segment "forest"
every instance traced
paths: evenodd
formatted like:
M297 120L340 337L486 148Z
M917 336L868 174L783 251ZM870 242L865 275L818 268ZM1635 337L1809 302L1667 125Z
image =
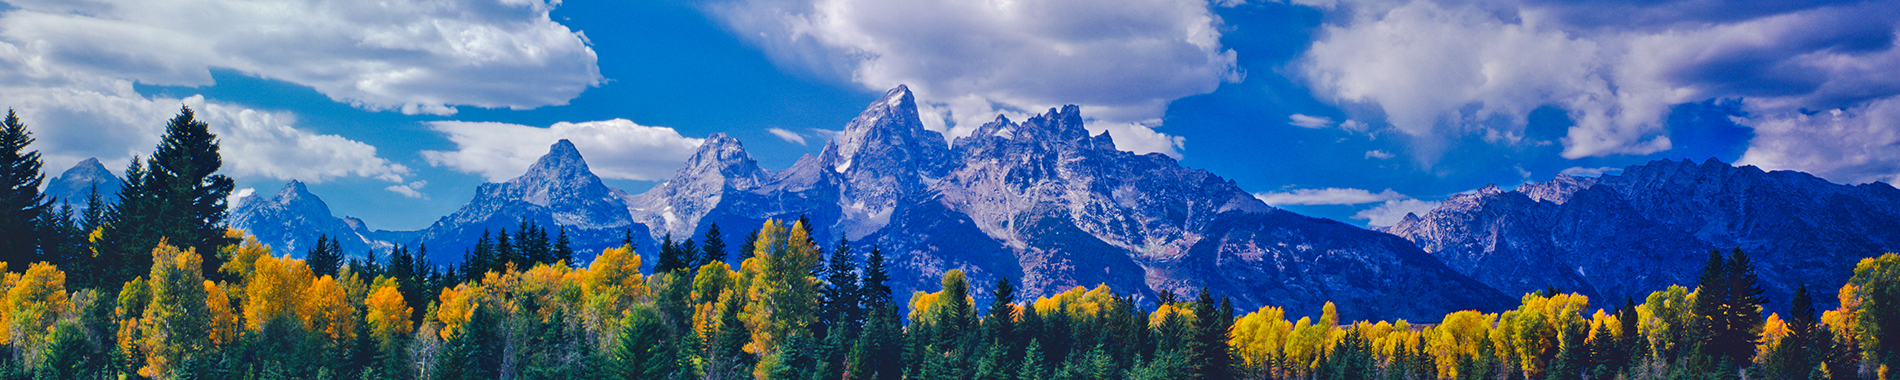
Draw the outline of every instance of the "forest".
M971 285L957 269L942 273L940 291L893 296L883 251L813 235L808 221L766 221L730 250L715 225L700 241L664 239L647 268L631 241L578 266L565 231L528 224L484 236L458 266L428 263L425 246L348 255L326 236L306 252L276 252L223 221L233 181L221 174L216 136L186 108L170 121L153 155L128 165L116 200L107 202L96 188L76 213L73 200L49 199L39 192L44 176L27 127L10 112L0 129L0 258L8 269L0 278L0 379L995 379L1390 379L1599 380L1626 379L1887 379L1900 347L1900 253L1862 259L1836 294L1839 308L1819 311L1805 285L1793 297L1788 315L1766 314L1753 263L1744 251L1711 252L1696 287L1672 286L1639 299L1597 301L1556 289L1524 294L1517 309L1494 313L1460 310L1435 321L1341 321L1330 302L1320 316L1293 316L1272 305L1244 313L1205 289L1191 296L1161 292L1157 300L1140 300L1102 285L1019 301L1009 280ZM971 286L990 286L994 301L976 306Z

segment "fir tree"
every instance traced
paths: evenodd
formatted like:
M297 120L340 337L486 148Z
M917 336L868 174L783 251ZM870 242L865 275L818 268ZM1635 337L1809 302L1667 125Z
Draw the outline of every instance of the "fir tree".
M1814 312L1811 298L1805 284L1798 287L1791 301L1792 307L1787 324L1788 333L1766 356L1766 362L1762 364L1764 379L1777 380L1807 379L1819 376L1817 356L1824 354L1826 349L1832 347L1822 347L1825 342L1817 340L1825 331L1825 327L1819 324Z
M501 272L507 271L510 264L518 264L524 261L521 256L520 251L506 228L502 228L495 236L495 253L492 260L489 264L488 269L492 271Z
M820 329L827 329L837 327L845 328L846 334L852 334L862 323L863 310L859 280L856 270L856 258L847 240L841 237L823 268L825 285L820 291Z
M325 234L320 234L319 238L305 254L305 259L316 276L337 276L342 263L342 254L340 246L335 239L331 239Z
M236 242L224 235L224 221L228 207L226 200L234 187L233 179L218 173L222 166L217 136L211 133L207 124L196 119L192 109L185 107L167 124L166 131L149 163L149 185L144 189L158 194L157 225L171 243L208 253L203 260L203 272L214 281L224 279L219 270L224 260L216 254L218 248Z
M0 261L7 263L9 272L24 272L30 263L38 261L37 245L39 234L35 227L51 205L39 190L45 176L41 171L42 162L38 151L21 152L36 140L13 112L9 110L7 117L0 124Z
M749 233L740 247L737 259L742 262L755 256L757 247L755 242L758 240L761 230L756 228Z
M673 240L670 232L664 235L660 245L659 259L654 269L654 273L665 273L686 268L687 263L682 250Z
M693 265L694 268L717 262L725 262L728 252L728 248L723 239L723 236L718 224L713 221L709 226L703 238L703 242L700 247L701 255Z
M557 261L565 263L566 265L573 266L577 265L570 238L564 226L558 226L558 234L552 249L552 258Z
M497 311L491 306L485 304L474 308L468 321L459 332L448 340L436 361L436 366L433 378L437 380L454 380L495 379L501 377L497 366L503 354L500 340L496 333L499 326Z
M659 314L650 308L634 308L620 326L618 342L614 348L614 368L611 372L626 380L644 380L644 378L666 378L678 370L675 359L676 342L669 342L669 337L659 318Z

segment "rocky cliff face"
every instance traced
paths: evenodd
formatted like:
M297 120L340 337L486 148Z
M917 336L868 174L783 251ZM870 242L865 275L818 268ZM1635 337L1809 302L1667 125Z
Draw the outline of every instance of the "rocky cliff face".
M372 237L373 233L358 220L335 217L325 202L309 192L303 182L291 181L280 191L268 197L253 196L231 209L227 220L230 227L245 230L258 238L261 243L271 246L274 254L300 257L313 246L320 236L326 235L338 240L338 245L348 255L362 257L371 249L387 249L390 243Z
M1326 300L1351 300L1342 312L1355 317L1393 316L1435 318L1451 310L1499 307L1509 300L1499 292L1455 273L1401 239L1325 220L1307 218L1271 208L1224 179L1204 171L1183 168L1167 156L1119 151L1107 134L1089 136L1078 107L1067 106L1019 123L1000 118L950 146L939 133L923 129L909 90L900 86L873 103L817 156L806 156L786 170L768 174L746 157L737 141L715 134L675 177L647 192L627 198L635 221L653 227L652 237L698 235L713 221L725 226L729 241L766 219L811 218L820 236L845 236L861 246L876 245L890 256L897 291L933 290L942 271L962 268L975 284L987 284L1002 276L1018 281L1022 298L1104 283L1148 300L1161 290L1186 295L1204 286L1236 299L1239 306L1282 305L1297 313L1316 313ZM987 286L978 286L977 297L989 297Z
M1511 302L1504 294L1454 271L1401 238L1327 220L1304 217L1267 206L1226 179L1181 165L1160 154L1138 155L1117 149L1108 134L1089 136L1079 107L1068 106L1019 122L1000 118L950 146L941 134L923 128L912 93L901 85L871 104L816 156L804 156L788 169L774 172L760 168L737 140L719 133L711 136L672 178L641 194L627 194L601 184L572 145L560 141L524 175L504 183L482 184L472 202L412 237L414 243L426 243L436 262L453 262L486 230L514 229L523 220L567 227L584 259L631 233L651 260L653 242L670 234L677 240L701 236L716 222L733 248L763 220L809 218L818 237L851 239L862 253L874 246L886 252L899 298L918 290L934 291L944 270L961 268L968 274L978 298L986 300L992 282L1005 276L1017 282L1021 300L1104 283L1149 302L1161 291L1189 295L1205 287L1247 309L1269 304L1287 307L1294 314L1317 314L1325 301L1338 301L1345 318L1403 318L1434 320L1455 309L1501 309Z
M104 203L116 202L117 193L120 189L122 181L100 163L97 159L88 158L49 180L42 194L50 198L56 198L58 202L70 204L73 208L76 216L83 215L87 207L87 200L95 186Z
M619 245L623 235L627 233L643 237L648 235L648 226L634 223L625 201L626 193L606 186L588 167L584 159L570 142L562 140L551 146L548 154L543 156L522 175L507 182L481 184L471 202L418 233L413 243L429 246L429 259L439 263L458 262L464 249L473 246L483 231L517 230L524 221L548 228L551 232L560 226L566 227L581 261L605 248Z
M1900 228L1893 228L1893 221L1900 220L1900 192L1885 183L1840 186L1804 173L1786 171L1766 172L1751 166L1738 167L1712 160L1701 163L1663 160L1626 168L1621 174L1592 179L1561 176L1549 182L1524 185L1510 192L1493 187L1453 197L1425 215L1408 218L1386 230L1412 241L1453 268L1508 293L1519 294L1553 285L1620 302L1626 297L1638 298L1673 283L1692 287L1710 250L1740 248L1754 258L1772 307L1785 308L1795 285L1828 288L1844 283L1858 259L1900 249Z

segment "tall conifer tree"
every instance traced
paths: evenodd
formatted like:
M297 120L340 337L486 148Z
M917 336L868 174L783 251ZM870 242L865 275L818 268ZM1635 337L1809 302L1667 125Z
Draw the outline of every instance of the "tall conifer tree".
M24 272L31 262L38 261L36 223L49 208L50 203L39 190L45 176L41 171L42 163L38 151L23 151L35 141L31 134L13 111L9 110L5 119L0 124L0 260L7 263L9 271Z
M151 186L146 189L160 192L159 220L162 236L172 243L207 253L203 261L204 274L214 280L222 279L220 268L225 260L215 253L221 247L236 242L225 236L226 200L234 187L234 180L218 173L223 164L216 135L211 133L207 124L196 119L193 110L182 106L180 113L168 122L165 133L149 164Z

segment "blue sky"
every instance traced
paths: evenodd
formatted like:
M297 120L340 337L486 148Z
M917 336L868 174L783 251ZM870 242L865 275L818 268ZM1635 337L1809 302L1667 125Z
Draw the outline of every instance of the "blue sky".
M1487 183L1510 186L1563 174L1592 175L1656 159L1717 160L1814 173L1839 184L1900 180L1900 2L1687 1L1419 0L1133 0L1111 1L826 0L612 1L468 0L421 2L266 0L12 0L0 9L0 104L17 110L35 133L51 172L95 156L116 171L154 146L164 120L189 104L223 136L228 172L254 192L269 195L291 179L305 182L339 214L363 218L375 229L418 230L468 201L478 183L510 179L558 138L572 138L610 185L638 193L664 178L711 132L732 133L766 169L783 169L801 155L819 152L828 137L886 89L904 83L917 92L930 127L957 136L1002 113L1014 119L1062 104L1081 104L1092 131L1109 131L1124 150L1158 152L1228 178L1279 207L1361 225L1378 225Z

